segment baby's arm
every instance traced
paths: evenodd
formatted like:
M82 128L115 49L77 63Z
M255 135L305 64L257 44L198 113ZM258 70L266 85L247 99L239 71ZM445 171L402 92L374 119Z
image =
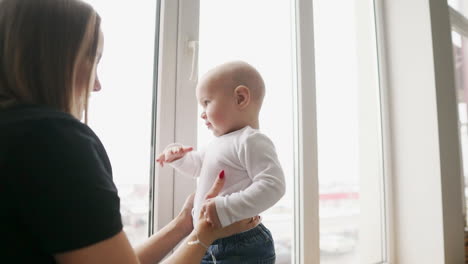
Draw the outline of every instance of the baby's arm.
M163 152L159 155L156 160L162 167L166 163L180 172L185 175L192 177L198 177L201 168L202 162L202 153L197 151L193 151L193 147L188 147L178 143L174 143L167 146Z
M220 222L223 227L240 220L255 216L274 205L285 194L285 183L283 171L279 162L277 156L274 146L270 139L261 133L256 133L249 136L241 147L239 154L240 159L252 180L252 184L244 190L225 196L215 198L217 215L218 215Z
M164 165L164 163L170 163L181 158L187 153L193 150L193 147L188 147L177 143L173 143L169 145L168 145L164 150L158 157L156 160L160 165L162 168Z

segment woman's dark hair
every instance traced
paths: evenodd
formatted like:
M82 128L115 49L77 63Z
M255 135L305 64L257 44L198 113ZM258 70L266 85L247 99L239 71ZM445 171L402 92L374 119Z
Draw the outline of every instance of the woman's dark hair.
M0 0L0 109L17 104L34 104L50 106L62 111L77 115L77 109L87 110L90 88L77 85L77 78L83 78L80 74L84 74L84 78L91 79L91 73L95 60L99 38L100 26L100 17L90 5L78 0Z

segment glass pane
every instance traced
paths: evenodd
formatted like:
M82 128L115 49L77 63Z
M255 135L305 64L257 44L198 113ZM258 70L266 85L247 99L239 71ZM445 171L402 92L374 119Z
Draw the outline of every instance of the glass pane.
M374 10L372 0L314 0L314 25L316 69L318 148L320 239L320 258L322 264L363 263L380 263L384 261L385 255L383 248L385 244L383 213L384 204L382 188L383 184L379 87L377 65Z
M201 75L214 66L232 60L243 60L256 67L263 77L266 85L266 94L260 116L260 127L262 132L269 136L274 143L285 174L287 190L285 196L273 207L262 214L264 224L272 232L275 243L277 258L276 264L292 263L292 246L294 230L293 213L293 179L294 175L293 162L294 153L293 144L293 77L292 60L293 56L292 29L292 1L244 0L200 0L200 30L199 71ZM211 132L207 130L201 118L198 127L198 146L203 146L212 137Z
M131 2L120 0L115 1L99 0L88 0L96 9L102 17L102 27L105 41L103 55L98 71L102 87L100 92L92 93L89 111L89 125L101 139L106 149L113 167L114 181L118 189L121 202L121 211L124 229L132 244L136 245L148 237L149 190L152 96L156 1L143 1Z
M448 2L449 6L450 6L462 14L466 17L468 18L468 2L465 0L448 0Z
M467 108L468 102L468 38L462 36L456 32L452 30L452 37L453 51L455 67L455 82L458 105L459 127L460 140L462 155L462 160L464 180L464 189L465 197L464 202L465 206L464 210L465 218L467 218L466 214L467 210L468 188L467 184L468 182L468 106ZM465 220L465 226L468 224L468 220Z

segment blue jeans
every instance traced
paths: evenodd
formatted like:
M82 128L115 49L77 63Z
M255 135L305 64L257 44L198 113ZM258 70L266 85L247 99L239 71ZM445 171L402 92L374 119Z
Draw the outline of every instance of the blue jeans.
M201 264L213 264L212 256L209 252L211 251L215 257L217 264L274 264L276 258L273 239L271 233L263 224L259 224L258 226L245 232L239 233L229 237L216 240L212 244L202 260Z

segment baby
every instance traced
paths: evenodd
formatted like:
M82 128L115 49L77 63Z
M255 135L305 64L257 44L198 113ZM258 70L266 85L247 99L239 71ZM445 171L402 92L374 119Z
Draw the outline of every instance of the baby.
M258 215L275 204L285 194L285 184L283 172L272 141L259 131L259 115L265 92L264 81L256 69L245 62L237 61L219 65L205 74L196 89L197 100L203 108L202 119L216 137L209 144L199 151L194 151L193 148L176 143L169 145L157 159L161 166L168 163L182 174L199 178L194 204L194 221L198 220L202 207L208 221L214 225L223 227L238 221ZM213 253L217 260L223 263L275 263L275 254L273 240L270 231L261 223L254 229L215 241L210 247L209 252ZM219 172L224 170L226 176L225 185L218 197L204 201L205 196ZM202 263L211 263L211 255L207 253Z

